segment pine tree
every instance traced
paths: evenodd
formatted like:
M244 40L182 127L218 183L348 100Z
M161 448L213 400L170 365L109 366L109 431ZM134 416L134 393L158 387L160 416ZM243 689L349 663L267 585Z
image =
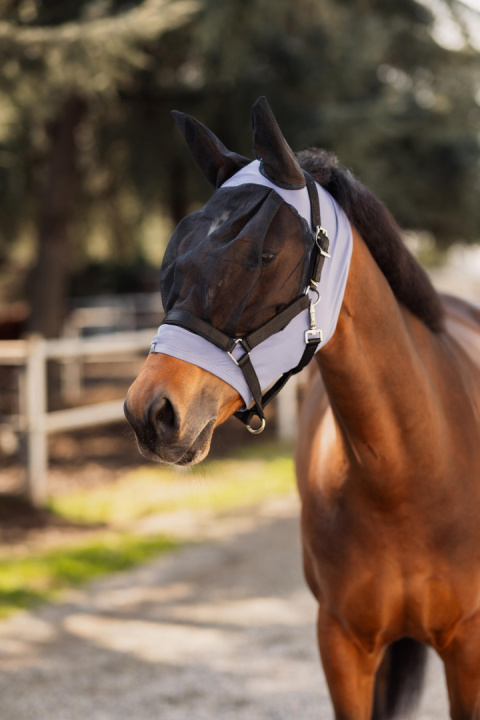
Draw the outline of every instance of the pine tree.
M250 107L259 95L266 94L293 149L319 145L330 149L386 202L404 228L429 229L441 243L480 238L479 172L480 76L478 37L479 15L456 0L438 0L434 7L445 9L442 22L425 0L209 0L21 0L4 0L0 10L0 260L8 263L14 241L34 228L37 239L37 261L27 288L33 311L31 328L50 336L60 329L69 272L92 250L103 245L103 255L129 264L137 259L145 219L159 211L175 222L210 194L209 188L194 167L168 112L174 108L193 114L210 126L229 147L251 157Z
M148 69L149 57L145 47L185 22L195 9L195 3L188 0L145 0L134 5L101 1L56 3L51 0L25 0L3 5L0 26L0 101L5 102L3 113L3 138L7 153L17 146L23 154L23 163L19 162L10 183L14 188L20 177L21 191L17 194L9 188L16 201L11 209L15 212L24 211L16 222L10 219L9 228L18 230L25 211L34 217L38 239L37 258L27 290L32 310L30 329L47 337L55 337L61 329L76 211L80 206L78 135L85 117L90 125L95 124L95 117L112 118L121 111L120 94L134 84L139 71ZM26 191L28 184L31 191L30 208Z

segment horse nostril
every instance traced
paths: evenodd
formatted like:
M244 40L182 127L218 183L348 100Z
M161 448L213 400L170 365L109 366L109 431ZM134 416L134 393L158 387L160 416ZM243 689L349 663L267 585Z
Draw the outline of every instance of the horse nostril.
M172 404L166 397L162 397L157 403L153 411L153 420L158 431L165 430L171 430L175 428L175 421L176 423L175 412Z

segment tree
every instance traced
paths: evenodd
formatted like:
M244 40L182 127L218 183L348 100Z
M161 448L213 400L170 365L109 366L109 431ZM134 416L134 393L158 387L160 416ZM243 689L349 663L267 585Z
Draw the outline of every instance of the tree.
M18 171L29 179L22 185L32 190L31 208L23 208L34 216L38 235L37 260L27 289L32 311L29 328L48 337L55 337L61 328L69 260L73 248L71 236L74 231L76 211L82 206L78 184L78 132L86 114L93 123L96 115L113 117L120 112L119 93L131 85L139 71L147 67L149 59L143 47L186 21L195 7L191 1L144 0L133 7L120 2L106 4L102 2L56 3L52 1L36 2L30 0L3 7L3 19L0 23L0 92L8 101L8 110L16 122L6 140L10 148L17 143L23 150L25 163ZM23 191L15 198L19 205L29 202ZM10 227L19 226L20 222L12 221Z
M325 0L321 3L301 0L293 5L286 0L275 2L256 0L222 3L212 0L206 4L204 22L195 24L198 40L192 44L190 62L201 65L206 93L201 115L227 134L245 137L244 148L249 141L244 119L254 98L266 93L293 148L302 149L310 145L328 147L388 204L403 227L429 229L441 243L450 243L457 240L478 240L480 233L480 208L478 201L480 145L478 131L480 123L479 94L480 79L479 48L474 46L474 30L480 26L480 16L454 0L443 2L443 17L436 16L426 3L409 0ZM443 23L450 22L450 48L440 44Z
M3 214L0 224L0 261L10 261L12 242L36 230L39 256L27 290L34 310L31 328L53 336L60 329L67 276L88 257L130 264L141 258L144 231L151 217L162 214L174 223L209 194L209 188L194 167L168 112L174 108L193 114L213 129L230 148L252 157L248 118L252 103L259 95L266 94L290 143L297 150L316 145L329 148L387 203L403 227L431 230L441 243L478 239L480 233L478 103L479 72L478 53L470 27L475 14L458 0L437 0L457 34L455 47L445 48L441 22L424 0L231 0L136 0L132 2L97 0L10 0L0 10L0 189Z

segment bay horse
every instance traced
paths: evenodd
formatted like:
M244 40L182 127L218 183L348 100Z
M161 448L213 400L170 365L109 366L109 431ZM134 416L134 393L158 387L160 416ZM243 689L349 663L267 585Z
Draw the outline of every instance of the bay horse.
M207 128L189 116L177 113L177 121L200 168L216 190L204 209L177 227L173 250L167 250L163 279L169 312L195 319L179 328L182 338L199 338L198 318L205 336L199 339L236 367L250 349L241 342L293 304L305 279L303 245L306 225L286 198L304 192L306 174L315 179L323 212L327 195L339 218L347 218L351 248L332 335L316 349L298 428L296 467L302 507L301 525L305 578L318 603L318 643L336 720L389 719L414 703L420 689L427 645L435 649L444 663L452 720L480 719L480 311L460 299L439 296L404 244L395 221L381 202L324 150L308 150L295 155L286 142L264 97L252 107L254 144L259 184L229 181L255 169L251 161L228 150ZM194 464L207 456L213 429L246 404L248 394L207 360L171 350L160 334L125 402L126 416L135 431L141 451L154 459L182 465ZM277 355L288 354L288 332L276 331ZM229 333L240 354L218 345ZM336 255L323 248L325 263L334 267ZM252 389L250 396L261 417L262 402ZM310 258L318 244L318 233L310 235ZM305 325L318 297L311 294ZM325 301L322 274L317 291ZM221 226L224 241L217 242L217 228ZM208 336L218 331L217 346ZM327 226L323 236L337 231Z

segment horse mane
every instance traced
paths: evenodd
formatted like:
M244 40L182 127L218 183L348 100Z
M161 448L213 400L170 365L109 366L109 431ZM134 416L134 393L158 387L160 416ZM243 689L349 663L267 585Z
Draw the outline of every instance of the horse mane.
M302 168L311 174L316 181L330 193L343 209L350 220L362 237L387 280L397 300L423 321L434 332L440 332L443 328L444 310L439 296L426 273L407 248L402 238L400 229L389 211L381 201L376 197L347 170L341 168L335 155L323 149L311 149L298 153L297 157Z

